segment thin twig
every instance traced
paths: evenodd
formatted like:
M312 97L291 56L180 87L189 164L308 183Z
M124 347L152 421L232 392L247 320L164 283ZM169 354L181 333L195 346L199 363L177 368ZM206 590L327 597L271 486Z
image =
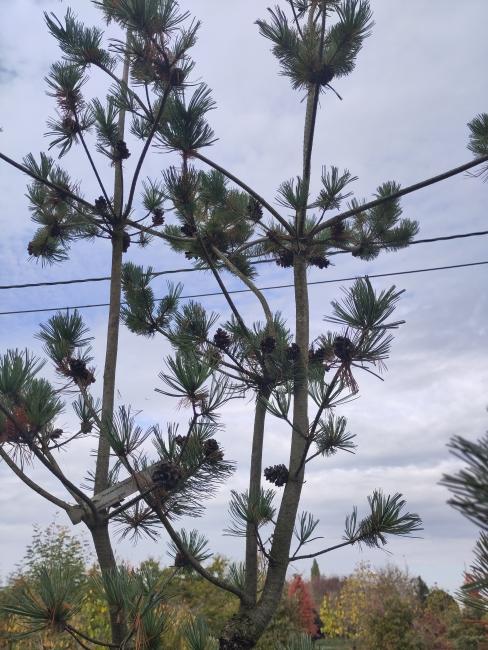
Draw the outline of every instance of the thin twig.
M327 548L323 550L316 553L305 555L298 556L294 556L288 561L306 559L310 559L316 557L320 555L325 554L343 547L354 544L358 540L351 540Z
M82 133L82 131L76 112L74 114L79 133L78 134L84 150L86 154L90 164L104 197L106 202L110 209L114 217L116 216L111 202L105 188L98 171L90 152Z
M293 5L293 0L288 0L289 3L293 13L296 26L299 34L303 41L303 34L295 8L294 3Z
M70 631L79 636L90 643L104 647L109 648L119 648L119 646L115 644L110 643L97 640L90 637L84 633L78 630L71 625L66 623L65 627L66 631Z
M134 174L125 211L125 216L129 215L131 209L137 182L144 160L160 122L167 100L172 89L171 85L168 85L164 92L156 117L153 123L149 134L146 140L138 161Z

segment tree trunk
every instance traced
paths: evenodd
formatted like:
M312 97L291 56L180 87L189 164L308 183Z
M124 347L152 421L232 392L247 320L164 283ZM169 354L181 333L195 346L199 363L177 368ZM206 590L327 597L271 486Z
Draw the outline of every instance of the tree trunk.
M112 250L109 312L108 319L105 360L103 380L102 413L102 430L99 437L96 468L94 494L99 493L108 487L108 478L110 455L110 443L103 429L112 417L114 405L116 370L117 364L121 295L122 260L123 250L122 231L115 233L112 243Z
M122 272L123 240L122 214L123 210L123 177L122 162L115 165L113 210L119 223L115 225L112 241L111 273L110 286L109 309L103 382L101 429L99 438L95 474L94 494L101 492L108 486L110 455L110 443L104 431L107 422L111 420L113 414L115 393L115 385L119 336ZM103 521L90 528L99 564L103 575L115 570L117 566L108 529L108 522ZM123 612L116 612L110 607L110 615L112 643L120 643L125 636L126 632ZM120 111L118 123L119 138L124 139L125 119L125 111ZM129 58L125 58L122 80L127 84L129 79ZM101 517L106 513L102 512Z
M289 479L285 486L271 546L268 571L262 596L255 607L241 606L237 614L226 625L220 641L220 650L246 650L254 646L266 628L274 614L281 597L288 567L291 542L303 484L304 468L302 461L306 443L305 437L308 431L308 360L309 338L309 308L307 278L307 262L303 257L297 257L295 261L296 341L301 352L297 364L294 389L293 429L289 466Z
M242 605L236 615L227 622L220 640L220 650L246 650L253 648L265 630L275 612L281 598L288 566L292 538L302 490L305 467L302 461L306 450L306 438L309 432L308 403L309 303L307 277L307 260L301 249L294 257L295 325L296 341L299 348L299 356L295 366L292 434L289 464L289 478L285 486L271 546L267 575L262 595L257 604L253 607ZM311 85L308 91L304 128L303 169L302 180L306 196L308 196L311 174L311 161L319 92L317 85ZM296 212L295 226L297 233L303 234L307 209L305 205ZM315 6L313 2L309 14L309 26L313 22Z
M264 431L266 412L266 407L261 398L268 399L271 391L267 388L263 388L258 394L256 403L253 434L251 458L249 488L249 501L251 502L259 496L261 488L262 458L263 453ZM256 533L254 526L248 524L246 534L246 569L245 592L252 604L256 604L257 598L258 568L258 545Z
M111 571L117 568L116 562L112 548L107 525L103 524L99 526L97 525L89 528L91 533L97 557L101 570L103 579ZM124 618L124 614L116 604L112 603L108 603L111 631L112 643L121 645L126 635Z

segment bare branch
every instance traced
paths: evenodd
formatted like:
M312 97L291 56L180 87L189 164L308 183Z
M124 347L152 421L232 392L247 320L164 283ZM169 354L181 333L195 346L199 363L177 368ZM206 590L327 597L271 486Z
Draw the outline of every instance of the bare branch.
M350 217L383 204L389 201L396 199L447 179L488 161L488 155L474 159L474 160L440 174L399 190L399 191L384 197L369 202L335 216L323 223L320 227L316 227L311 230L310 237L329 227L341 222Z
M327 548L321 551L314 553L306 555L296 556L291 557L289 561L296 560L306 559L310 559L330 552L346 546L354 544L355 540L347 541Z
M272 313L268 303L263 295L249 278L248 278L229 260L227 256L214 246L212 246L212 249L215 254L227 267L235 275L252 291L259 301L263 309L266 319L269 331L272 336L274 333L274 326Z
M55 505L66 511L68 511L71 506L66 502L53 495L45 490L26 475L10 457L0 445L0 456L10 468L29 488Z
M137 164L132 181L125 213L127 215L130 213L138 178L146 155L160 122L166 103L172 88L169 84L164 92L157 114L145 143Z

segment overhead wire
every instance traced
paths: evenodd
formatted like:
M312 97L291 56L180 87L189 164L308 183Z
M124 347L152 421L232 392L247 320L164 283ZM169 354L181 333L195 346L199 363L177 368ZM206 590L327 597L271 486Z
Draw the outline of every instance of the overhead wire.
M47 281L31 283L0 285L0 290L5 290L68 285L75 284L101 282L110 280L110 276L97 276L67 280ZM457 234L420 239L410 242L409 246L419 244L431 243L466 238L488 235L488 230ZM163 275L185 273L206 270L206 267L196 268L185 268L170 269L152 272L150 277L157 277ZM266 264L276 262L274 258L273 259L257 260L252 263L256 264ZM351 251L332 251L326 255L330 256L349 253ZM388 246L394 245L393 241ZM386 245L380 247L385 249Z
M326 280L310 281L308 286L351 281L363 278L377 278L392 277L420 273L480 266L488 265L488 261L473 262L454 265L450 265L384 273L374 274L367 274L342 278L337 278ZM62 311L105 307L109 306L109 303L91 304L70 306L8 311L0 312L0 316ZM181 296L181 299L189 299L218 296L222 295L220 291L211 292L188 295ZM291 284L286 284L258 287L258 290L263 291L291 288L295 285ZM228 294L238 294L251 292L251 289L240 289L236 290L229 290ZM156 303L165 299L163 298L157 298ZM128 303L122 302L122 306Z

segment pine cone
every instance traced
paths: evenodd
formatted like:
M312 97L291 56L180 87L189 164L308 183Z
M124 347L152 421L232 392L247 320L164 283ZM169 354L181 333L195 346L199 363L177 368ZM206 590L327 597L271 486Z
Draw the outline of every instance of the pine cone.
M118 140L114 148L113 157L114 161L119 161L124 160L129 158L131 154L130 153L124 140Z
M325 64L318 70L312 71L309 76L309 81L315 84L326 85L330 83L335 76L335 72L333 66Z
M184 225L180 227L180 231L186 236L188 237L192 237L194 236L196 232L196 228L191 224L185 223Z
M209 439L205 441L203 449L205 456L209 461L214 462L218 461L223 460L224 456L223 452L220 448L217 440L213 439Z
M152 223L154 227L160 226L164 224L165 221L164 212L161 208L156 208L153 210L152 219Z
M228 348L231 342L231 338L229 334L223 328L218 328L213 338L214 343L217 348L224 350Z
M355 257L359 257L363 256L366 252L367 251L367 247L365 243L363 242L354 246L351 250L351 254Z
M178 568L185 568L189 566L189 563L187 559L182 553L178 551L175 556L174 561L174 566Z
M95 378L92 372L86 368L86 363L83 359L77 358L70 358L68 362L69 370L69 375L78 383L85 386L95 382Z
M278 258L276 260L276 264L284 268L288 268L293 266L294 260L294 252L287 250L283 250L278 254Z
M35 249L33 242L29 242L27 247L27 251L29 255L34 257L38 257L38 255Z
M4 442L13 443L21 443L24 439L24 434L27 435L31 433L31 426L24 407L20 406L17 406L12 410L12 414L19 425L19 429L10 418L6 418L0 431L0 444Z
M204 353L204 358L205 362L212 366L217 367L219 366L222 360L222 353L218 349L212 348L207 348Z
M184 83L186 75L183 69L177 67L173 67L170 72L169 81L172 86L180 86Z
M107 202L103 196L99 196L94 202L95 208L98 214L102 215L102 216L106 214L107 210Z
M152 475L152 481L165 490L169 491L175 488L182 477L182 474L178 466L170 462L161 462Z
M265 479L272 483L278 487L280 487L286 484L288 480L289 474L287 467L283 463L278 465L272 466L265 468L264 473Z
M326 267L330 266L330 261L324 256L313 256L309 258L309 264L315 266L316 266L321 269L328 268Z
M53 189L49 192L48 199L48 203L53 206L58 206L60 203L65 202L68 197L65 191L61 189Z
M49 435L49 438L53 440L60 439L63 434L63 430L59 428L58 429L54 429Z
M273 336L268 336L262 340L260 344L261 350L264 354L271 354L276 348L276 340Z
M175 443L179 446L181 447L185 444L188 437L188 436L177 435L174 439Z
M345 363L349 363L352 361L355 349L353 344L350 339L344 336L336 336L334 343L334 353L341 361Z
M287 348L286 353L286 358L291 361L294 361L298 359L300 351L299 346L295 343L293 343Z
M62 126L64 131L69 134L74 134L78 133L79 129L76 120L71 117L68 115L63 118L62 122Z
M219 450L219 446L218 441L212 438L207 440L206 440L204 444L204 452L206 456L207 456Z
M248 218L256 223L262 219L263 215L263 209L261 203L253 197L250 197L247 208Z
M80 429L81 433L86 434L91 433L92 431L93 425L91 421L82 421L80 425Z

